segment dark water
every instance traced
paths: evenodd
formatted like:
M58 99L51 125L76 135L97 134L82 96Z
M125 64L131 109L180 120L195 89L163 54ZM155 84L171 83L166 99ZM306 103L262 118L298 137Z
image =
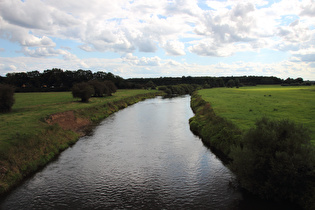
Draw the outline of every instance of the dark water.
M258 209L263 204L253 199L249 200L240 192L231 186L233 175L202 143L199 138L190 133L188 119L194 115L189 107L190 97L185 97L167 99L157 98L144 101L113 114L99 125L91 136L83 137L72 147L63 152L58 159L36 174L2 200L1 209L246 209Z

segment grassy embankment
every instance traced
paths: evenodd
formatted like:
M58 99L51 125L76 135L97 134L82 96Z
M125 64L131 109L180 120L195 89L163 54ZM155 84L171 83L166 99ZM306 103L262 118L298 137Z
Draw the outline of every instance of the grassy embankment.
M50 115L64 112L72 110L76 118L81 119L88 120L90 124L94 124L105 118L112 113L146 98L153 97L161 93L157 91L139 90L118 90L113 96L102 98L91 98L89 103L80 103L78 98L74 100L70 92L48 93L15 93L15 100L16 100L11 113L0 114L0 194L9 190L26 176L35 171L40 167L46 164L63 150L77 141L80 135L78 132L61 128L58 124L50 125L45 121Z
M313 144L315 145L315 86L286 87L278 86L255 86L255 87L229 88L204 89L199 91L198 92L205 101L209 102L217 115L229 120L243 131L253 127L257 119L266 116L275 119L289 119L297 123L299 123L311 130L311 136Z
M209 145L218 155L229 162L229 166L235 167L234 158L240 159L236 154L243 154L236 151L252 151L247 149L251 146L248 140L244 141L244 137L248 138L247 132L254 127L257 120L263 117L268 117L275 120L279 120L288 119L298 124L301 124L312 132L310 134L312 144L315 146L315 109L314 105L315 99L315 87L292 87L270 86L259 86L255 87L247 87L236 89L224 88L208 89L200 90L192 95L191 106L195 113L194 117L190 119L190 124L191 130L202 138L205 144ZM265 186L257 191L258 187L249 191L260 194L267 189L274 193L278 190L287 190L280 193L285 198L297 203L306 208L310 206L315 206L311 197L315 194L314 183L312 168L303 168L303 161L308 165L304 167L312 167L313 153L307 153L311 155L301 159L304 153L295 153L295 148L297 152L302 150L309 151L306 147L283 141L286 135L290 133L289 129L282 134L280 130L281 139L277 139L277 143L274 143L275 148L268 148L268 141L261 151L252 152L252 157L242 158L249 167L243 170L257 173L254 177L249 174L249 179L242 177L242 184L253 185L256 181ZM268 183L278 177L283 181L274 188L272 184L268 189ZM306 183L313 183L307 186L307 192L302 189L298 195L294 194L298 189ZM264 165L259 165L251 164L251 161L263 161ZM276 161L280 157L285 161L278 164L271 161ZM269 136L278 135L275 130L268 133ZM299 171L304 173L297 181L296 179L300 175ZM287 170L293 173L286 175ZM266 134L261 132L262 138ZM289 135L296 135L293 132ZM295 162L290 163L290 159ZM291 164L289 168L286 164ZM284 171L279 169L284 167ZM286 183L283 187L281 183ZM285 123L281 125L290 125ZM284 142L282 146L280 142ZM288 180L292 179L292 183ZM286 129L293 126L281 129Z

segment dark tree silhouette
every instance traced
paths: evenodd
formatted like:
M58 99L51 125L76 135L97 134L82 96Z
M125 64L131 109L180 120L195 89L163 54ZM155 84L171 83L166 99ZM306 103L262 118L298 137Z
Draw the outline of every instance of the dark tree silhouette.
M10 112L15 101L14 96L14 88L11 86L10 85L0 84L0 112L4 113L5 112Z

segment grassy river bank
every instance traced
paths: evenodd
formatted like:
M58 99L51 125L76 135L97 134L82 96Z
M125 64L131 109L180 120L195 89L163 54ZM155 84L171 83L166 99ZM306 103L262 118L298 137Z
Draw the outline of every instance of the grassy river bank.
M30 93L19 93L15 94L16 103L14 104L12 112L0 115L0 194L7 192L23 180L27 176L33 173L45 165L55 157L62 151L76 142L80 136L84 135L96 124L113 113L130 105L138 102L147 98L152 98L162 93L154 90L118 90L112 97L98 98L92 98L89 103L81 103L74 99L70 92Z
M291 87L269 86L261 86L259 87L248 87L236 89L225 88L205 89L197 91L192 95L191 106L195 114L190 120L190 127L193 132L201 137L204 143L210 147L236 175L242 187L252 193L266 199L297 203L301 207L307 209L315 208L314 198L315 194L315 174L314 139L315 111L313 106L315 91L314 87Z

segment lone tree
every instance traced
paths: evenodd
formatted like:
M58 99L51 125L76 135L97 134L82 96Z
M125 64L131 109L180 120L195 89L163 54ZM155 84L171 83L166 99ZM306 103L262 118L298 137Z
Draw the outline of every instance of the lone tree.
M72 89L72 94L74 98L81 98L81 101L84 102L89 102L89 98L94 94L94 88L92 86L85 82L80 83L76 84L75 84Z
M4 84L0 84L0 111L1 113L10 112L13 105L15 101L14 96L14 87L13 87L9 85Z

